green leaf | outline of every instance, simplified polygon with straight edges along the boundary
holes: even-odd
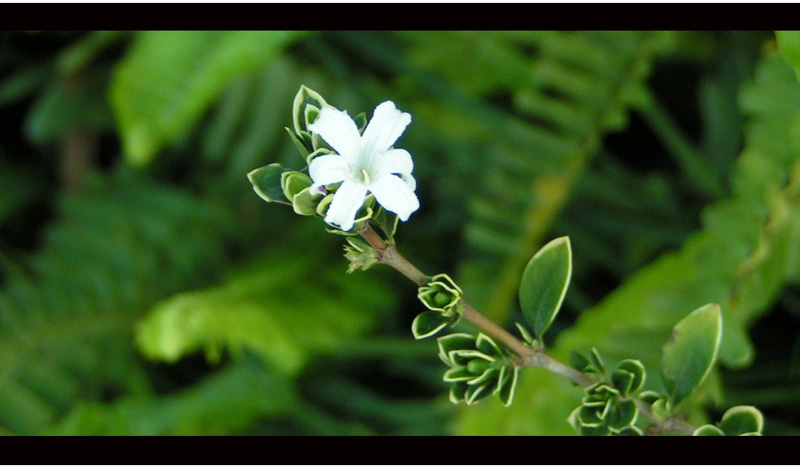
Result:
[[[775,31],[776,37],[779,48],[784,57],[789,64],[791,64],[800,79],[800,31]]]
[[[424,311],[417,316],[412,323],[411,329],[413,334],[416,339],[421,339],[429,337],[435,334],[444,328],[449,323],[449,318],[443,316],[439,312],[433,311]]]
[[[316,352],[334,352],[343,348],[352,339],[366,332],[391,303],[392,291],[367,277],[342,276],[336,269],[320,270],[314,258],[283,249],[274,252],[234,275],[222,285],[209,289],[182,293],[156,304],[137,325],[136,341],[143,354],[153,360],[175,362],[185,355],[202,350],[214,356],[223,346],[235,357],[243,355],[245,350],[253,352],[287,375],[296,375]],[[331,295],[337,296],[337,301],[331,301]]]
[[[116,117],[126,159],[130,164],[140,166],[148,164],[164,146],[183,136],[198,120],[224,89],[232,81],[272,62],[285,47],[304,35],[298,31],[145,31],[138,33],[132,46],[114,72],[110,89],[110,101]]]
[[[707,424],[700,427],[694,431],[693,436],[725,436],[722,430],[713,425]]]
[[[532,327],[535,335],[540,339],[551,324],[559,310],[564,298],[569,284],[572,267],[572,256],[570,243],[568,237],[562,237],[549,242],[536,253],[525,268],[521,281],[519,291],[519,297],[523,315]]]
[[[609,428],[617,432],[618,432],[634,423],[638,414],[638,410],[635,402],[631,400],[621,401],[613,406],[607,419]]]
[[[722,328],[722,320],[720,306],[716,303],[706,305],[695,310],[677,324],[674,328],[672,340],[663,347],[662,373],[672,407],[680,402],[702,383],[714,364],[720,344]]]
[[[247,176],[253,186],[256,193],[263,199],[268,202],[288,202],[281,186],[281,178],[282,172],[290,171],[277,163],[272,164],[256,169],[247,174]]]
[[[760,434],[763,430],[763,416],[759,410],[752,406],[736,406],[725,412],[718,427],[728,436],[735,436],[752,433]]]

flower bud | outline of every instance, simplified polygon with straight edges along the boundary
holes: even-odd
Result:
[[[429,281],[419,288],[418,297],[429,310],[440,312],[444,317],[453,318],[456,322],[463,314],[463,306],[461,302],[462,291],[448,275],[444,274],[439,274],[430,278]]]

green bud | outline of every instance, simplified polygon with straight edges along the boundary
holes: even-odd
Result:
[[[487,361],[479,359],[476,359],[471,361],[467,364],[467,368],[471,374],[476,375],[480,375],[489,367],[491,363]]]
[[[461,302],[462,292],[460,288],[456,285],[450,277],[445,274],[440,274],[431,278],[422,286],[418,289],[418,297],[425,306],[431,310],[440,312],[443,316],[455,319],[453,325],[458,321],[463,313],[463,306]]]
[[[440,357],[450,368],[444,373],[444,381],[452,384],[449,398],[454,404],[464,400],[467,404],[472,404],[491,395],[498,395],[505,406],[510,406],[518,376],[518,368],[514,366],[506,359],[504,351],[487,335],[479,333],[477,337],[464,333],[457,333],[441,337],[437,340],[439,345]],[[415,321],[430,320],[432,325],[436,325],[434,318],[443,316],[433,311],[421,313]]]

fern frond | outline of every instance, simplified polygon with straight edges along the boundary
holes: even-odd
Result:
[[[34,275],[10,271],[5,287],[0,293],[0,425],[20,433],[33,433],[44,427],[81,398],[97,398],[105,386],[129,382],[119,367],[135,372],[135,353],[132,346],[131,332],[134,321],[157,299],[181,289],[205,284],[225,262],[224,241],[230,222],[226,213],[188,195],[133,175],[93,176],[83,192],[68,195],[60,202],[58,221],[46,232],[42,247],[27,265]]]
[[[504,49],[503,64],[517,72],[497,81],[487,91],[501,91],[510,93],[514,109],[521,117],[507,131],[508,137],[503,143],[490,148],[485,160],[473,162],[486,170],[483,185],[474,188],[475,195],[469,200],[470,219],[465,229],[465,238],[475,257],[461,264],[459,269],[460,283],[471,294],[470,298],[491,318],[502,322],[511,311],[522,269],[563,207],[587,165],[599,148],[603,135],[626,125],[626,110],[646,101],[646,80],[651,62],[664,37],[664,32],[515,32],[493,37],[481,37],[494,44],[492,50]],[[484,60],[494,60],[494,54],[479,55]]]

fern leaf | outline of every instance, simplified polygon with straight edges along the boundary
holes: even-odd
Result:
[[[176,190],[154,184],[134,175],[109,177],[93,175],[83,192],[67,195],[59,204],[59,215],[52,228],[47,231],[41,248],[26,265],[33,275],[18,271],[9,272],[5,286],[0,292],[0,425],[19,433],[35,433],[71,407],[78,398],[96,399],[107,385],[124,385],[132,380],[124,374],[137,372],[131,333],[134,322],[154,301],[182,289],[201,286],[225,263],[224,243],[230,222],[226,213]]]
[[[466,240],[476,257],[460,264],[460,282],[471,294],[470,299],[496,321],[504,321],[512,309],[519,277],[526,262],[539,246],[544,235],[566,202],[589,161],[598,150],[603,135],[625,126],[627,108],[643,103],[646,98],[645,82],[650,63],[663,37],[659,32],[639,33],[536,32],[532,33],[509,33],[498,38],[494,47],[513,50],[516,60],[508,67],[523,71],[492,84],[498,89],[510,92],[514,108],[523,118],[507,130],[510,136],[503,144],[492,148],[486,156],[491,162],[476,162],[486,169],[485,183],[470,200],[470,219],[465,231]],[[522,54],[523,49],[535,57],[534,61]],[[487,54],[481,59],[490,61],[494,55]]]

